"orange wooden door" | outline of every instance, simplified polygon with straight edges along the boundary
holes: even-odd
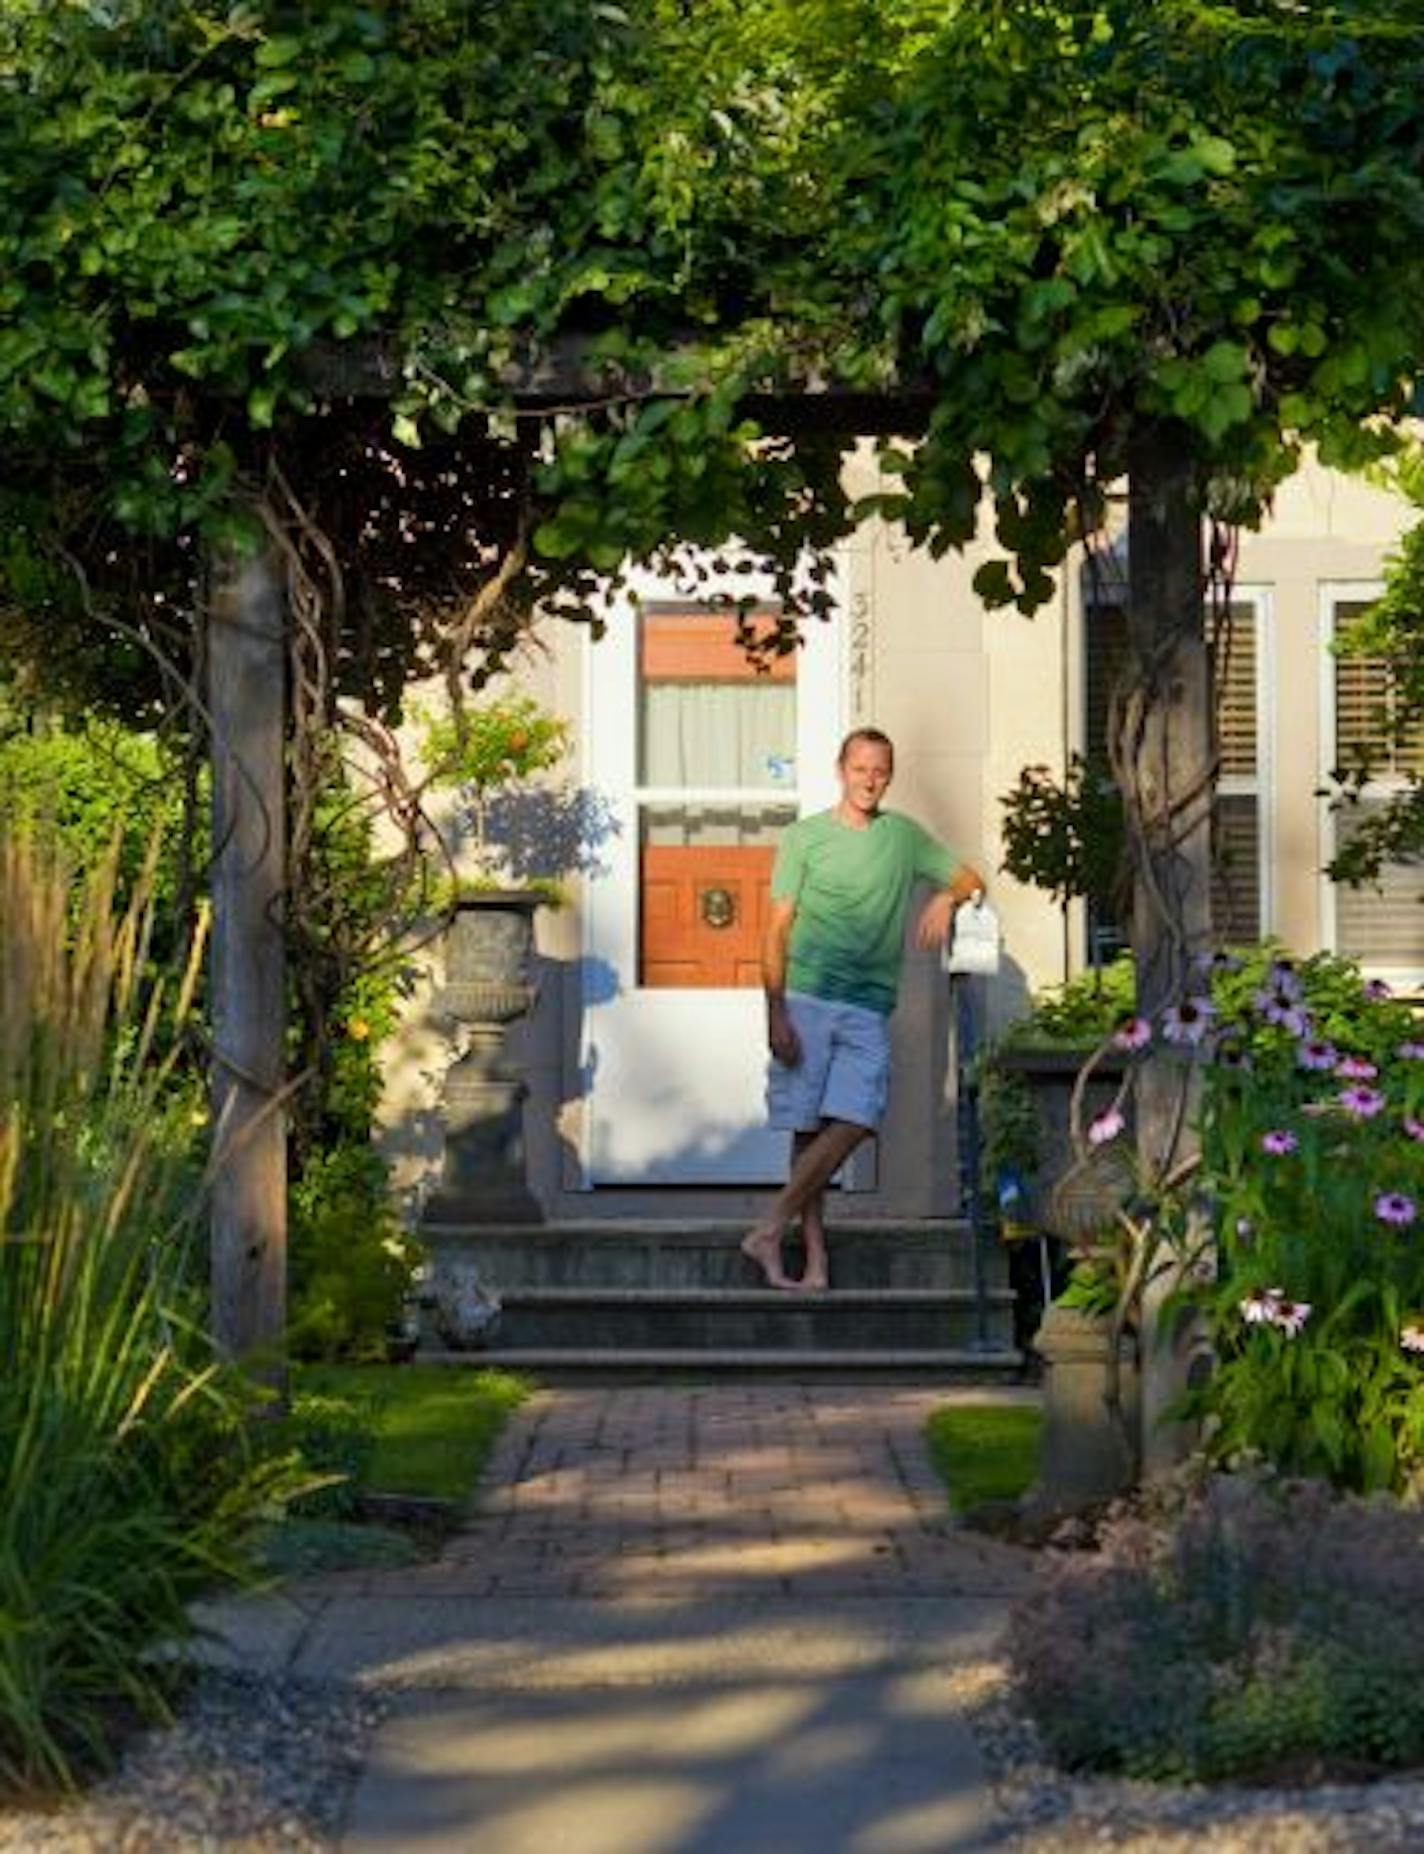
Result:
[[[716,846],[644,845],[641,855],[640,983],[645,987],[757,987],[761,983],[760,951],[774,850],[763,846]]]

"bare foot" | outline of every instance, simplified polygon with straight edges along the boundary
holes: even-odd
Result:
[[[794,1284],[799,1291],[810,1292],[827,1292],[830,1286],[828,1275],[823,1271],[813,1271],[808,1269],[799,1281]]]
[[[788,1288],[794,1285],[783,1271],[781,1260],[781,1236],[778,1231],[757,1229],[748,1233],[740,1243],[741,1252],[762,1271],[769,1286],[780,1289]]]

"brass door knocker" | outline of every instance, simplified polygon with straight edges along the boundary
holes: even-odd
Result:
[[[726,887],[714,887],[702,891],[699,897],[699,912],[704,923],[714,929],[726,929],[735,922],[736,908],[734,897]]]

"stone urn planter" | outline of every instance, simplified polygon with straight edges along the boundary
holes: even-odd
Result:
[[[1130,1130],[1118,1143],[1095,1150],[1088,1165],[1076,1164],[1070,1136],[1070,1106],[1077,1076],[1094,1052],[1089,1048],[1017,1048],[1010,1044],[995,1050],[992,1064],[1004,1074],[1020,1080],[1031,1098],[1037,1131],[1038,1160],[1034,1175],[1027,1181],[1029,1205],[1024,1233],[1047,1234],[1073,1244],[1111,1223],[1116,1209],[1131,1193]],[[1109,1107],[1116,1097],[1125,1067],[1125,1060],[1114,1051],[1098,1061],[1086,1089],[1082,1108],[1085,1123]]]
[[[458,1052],[445,1075],[441,1106],[444,1143],[440,1182],[425,1203],[422,1221],[429,1224],[540,1222],[543,1214],[526,1181],[522,1104],[529,1090],[520,1072],[508,1059],[504,1047],[508,1026],[529,1012],[536,996],[530,980],[534,914],[546,897],[527,890],[472,891],[458,900],[446,944],[444,985],[435,998],[436,1009],[453,1027]]]

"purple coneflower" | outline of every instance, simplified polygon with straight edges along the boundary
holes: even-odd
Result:
[[[1304,1069],[1318,1071],[1333,1070],[1339,1058],[1335,1047],[1327,1042],[1315,1041],[1301,1043],[1297,1051],[1297,1064]]]
[[[1295,1337],[1302,1331],[1312,1311],[1311,1303],[1285,1302],[1279,1308],[1275,1322],[1278,1328],[1288,1337]]]
[[[1244,1321],[1249,1324],[1276,1324],[1280,1306],[1285,1298],[1281,1289],[1258,1290],[1240,1301],[1239,1310]]]
[[[1298,988],[1277,987],[1257,993],[1253,1001],[1256,1008],[1267,1021],[1286,1029],[1291,1035],[1300,1036],[1305,1034],[1309,1026],[1309,1016],[1300,1000]]]
[[[1344,1055],[1337,1064],[1334,1072],[1339,1078],[1349,1080],[1374,1080],[1378,1074],[1378,1069],[1376,1065],[1364,1058],[1352,1055]]]
[[[1292,961],[1288,959],[1277,959],[1267,969],[1264,980],[1265,987],[1269,990],[1285,993],[1297,1000],[1302,996],[1303,986],[1299,973]]]
[[[1086,1136],[1089,1143],[1095,1146],[1103,1145],[1117,1138],[1124,1130],[1125,1120],[1121,1111],[1115,1108],[1110,1108],[1092,1121],[1088,1127]]]
[[[1424,1123],[1412,1115],[1406,1113],[1402,1122],[1404,1132],[1412,1139],[1416,1141],[1424,1141]]]
[[[1263,1151],[1272,1156],[1283,1156],[1294,1152],[1298,1145],[1297,1135],[1286,1129],[1271,1129],[1262,1136],[1261,1145]]]
[[[1371,1118],[1380,1112],[1385,1105],[1385,1097],[1380,1091],[1361,1085],[1341,1090],[1337,1096],[1338,1104],[1355,1117],[1365,1119]]]
[[[1398,1046],[1396,1053],[1401,1058],[1405,1060],[1419,1060],[1424,1059],[1424,1042],[1409,1040]]]
[[[1147,1046],[1151,1040],[1152,1032],[1150,1023],[1146,1018],[1139,1016],[1132,1016],[1121,1022],[1113,1034],[1113,1042],[1117,1048],[1130,1051],[1137,1051]]]
[[[1373,1001],[1382,1001],[1391,997],[1392,993],[1390,985],[1382,979],[1377,978],[1366,981],[1364,985],[1364,993],[1367,998]]]
[[[1381,1193],[1375,1200],[1374,1209],[1376,1217],[1381,1221],[1392,1225],[1403,1226],[1413,1222],[1417,1214],[1416,1206],[1413,1200],[1402,1192]]]
[[[1208,1032],[1215,1014],[1215,1007],[1211,1000],[1203,995],[1183,1000],[1180,1005],[1169,1007],[1162,1015],[1162,1034],[1167,1041],[1180,1044],[1199,1045]]]

